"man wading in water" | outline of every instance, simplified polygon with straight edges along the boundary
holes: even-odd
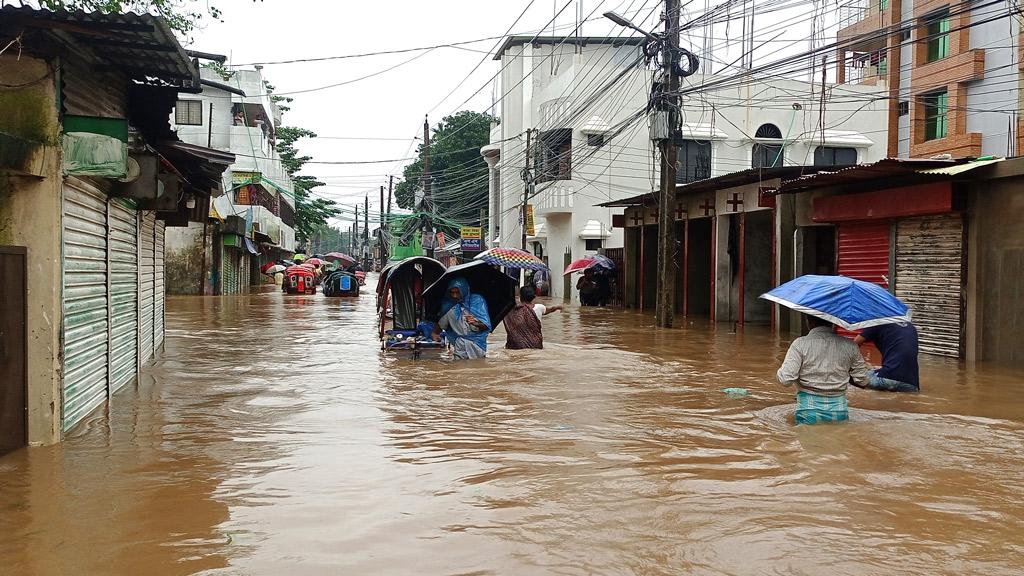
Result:
[[[831,323],[813,316],[805,316],[809,329],[808,334],[793,341],[788,351],[782,366],[777,373],[778,380],[785,386],[796,385],[798,390],[795,417],[796,424],[813,424],[848,420],[848,406],[846,392],[849,383],[862,388],[868,385],[868,367],[857,345],[852,341],[834,333],[834,327]]]
[[[534,304],[535,290],[529,286],[522,286],[520,290],[520,304],[507,314],[504,321],[507,334],[506,349],[543,349],[543,342],[541,318],[545,315],[562,309],[561,305],[548,307],[541,304]]]

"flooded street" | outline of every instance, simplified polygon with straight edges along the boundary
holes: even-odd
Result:
[[[573,309],[545,317],[545,351],[505,351],[503,334],[493,334],[487,360],[460,363],[398,360],[380,355],[373,291],[367,286],[358,300],[270,295],[168,299],[166,350],[153,367],[59,446],[21,450],[0,459],[0,571],[4,574],[729,574],[1022,574],[1024,568],[1024,391],[1019,372],[966,368],[956,362],[923,356],[921,395],[897,395],[850,389],[851,423],[835,426],[792,426],[792,396],[773,379],[789,342],[752,326],[740,333],[696,322],[679,330],[656,332],[651,317],[613,309]],[[745,386],[750,396],[732,398],[720,390]]]

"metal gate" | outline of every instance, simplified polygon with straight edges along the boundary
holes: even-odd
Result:
[[[165,269],[164,262],[165,230],[165,221],[158,220],[155,224],[154,233],[154,296],[153,327],[154,348],[159,349],[163,344],[165,332],[165,322],[164,324],[166,294],[164,273]]]
[[[962,321],[963,299],[962,283],[963,257],[963,221],[959,214],[930,217],[905,219],[898,221],[896,233],[895,294],[911,308],[913,320],[919,331],[919,347],[922,352],[953,357],[962,357]]]
[[[140,212],[139,223],[139,293],[139,322],[138,326],[139,334],[140,365],[146,364],[153,356],[154,348],[153,328],[154,294],[154,232],[156,219],[153,211]]]
[[[571,301],[571,292],[572,282],[571,275],[563,275],[563,300],[567,302]],[[571,248],[567,247],[565,250],[563,257],[563,270],[569,266],[572,262],[572,257]]]
[[[604,254],[616,264],[615,279],[615,284],[612,291],[611,304],[617,306],[624,306],[624,297],[623,293],[624,281],[624,274],[625,248],[610,248],[604,250]]]
[[[837,274],[877,284],[885,288],[889,287],[889,253],[891,224],[888,220],[858,223],[840,224],[838,228]]]
[[[239,251],[233,248],[223,246],[223,251],[221,271],[222,295],[237,294],[239,291],[239,268],[240,264],[239,257]]]
[[[134,206],[123,200],[110,200],[108,208],[108,262],[110,342],[109,376],[110,380],[110,392],[114,393],[133,380],[138,368],[138,261],[137,214]]]
[[[62,244],[63,262],[63,289],[62,294],[63,316],[62,334],[63,346],[62,428],[65,432],[106,400],[108,391],[108,306],[107,201],[105,194],[77,178],[67,178],[63,192]]]

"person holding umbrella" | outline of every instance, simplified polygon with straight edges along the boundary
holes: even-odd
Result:
[[[795,424],[813,424],[848,420],[848,406],[846,394],[848,383],[863,388],[868,384],[868,367],[856,344],[834,332],[834,325],[823,319],[808,314],[805,319],[809,329],[808,334],[793,341],[777,374],[778,381],[784,386],[797,386]]]
[[[470,293],[469,282],[463,277],[455,277],[449,281],[446,294],[441,303],[440,318],[433,328],[431,336],[434,341],[441,341],[440,330],[446,330],[449,343],[452,347],[454,359],[472,359],[485,357],[487,348],[487,338],[491,328],[491,323],[486,300],[482,296]]]
[[[796,385],[798,392],[795,418],[797,425],[848,420],[846,391],[849,384],[864,388],[869,387],[868,366],[856,343],[834,333],[834,324],[849,330],[860,330],[872,327],[910,321],[908,306],[878,285],[842,276],[805,275],[789,281],[760,297],[803,313],[809,329],[808,334],[793,341],[776,378],[785,386]]]

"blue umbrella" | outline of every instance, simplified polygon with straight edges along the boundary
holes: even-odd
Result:
[[[760,297],[798,311],[824,319],[848,330],[857,330],[878,325],[911,321],[907,305],[878,285],[842,276],[805,275],[783,284]]]

